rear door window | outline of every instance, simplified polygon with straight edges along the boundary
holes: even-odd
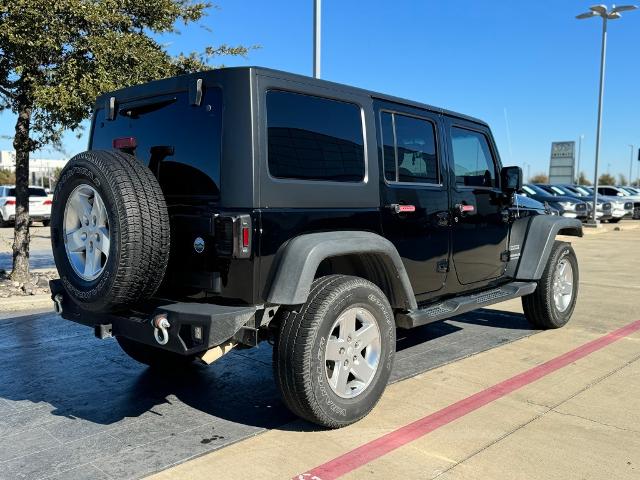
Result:
[[[204,90],[201,106],[190,105],[187,92],[177,92],[173,94],[147,98],[118,105],[116,119],[112,121],[105,120],[104,108],[96,113],[91,145],[91,149],[113,149],[113,139],[125,137],[135,137],[137,145],[134,152],[135,156],[155,173],[165,194],[169,196],[196,196],[219,197],[222,118],[222,95],[220,89],[211,87]]]
[[[365,177],[364,142],[361,110],[359,106],[351,103],[308,95],[282,91],[273,90],[267,92],[268,167],[271,175],[277,178],[315,181],[362,182]]]
[[[386,180],[392,182],[438,184],[439,180],[438,158],[436,152],[436,140],[435,125],[429,120],[401,114],[388,112],[381,112],[381,118],[384,168]]]

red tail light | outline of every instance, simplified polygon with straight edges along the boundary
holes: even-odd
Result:
[[[137,141],[135,137],[121,137],[113,139],[112,144],[114,149],[135,149],[137,145]]]
[[[249,233],[250,235],[249,227],[243,227],[242,230],[242,245],[244,248],[249,247]]]
[[[5,203],[5,205],[16,205],[16,201],[14,200],[7,200]]]
[[[44,205],[52,205],[52,200],[50,199],[48,199],[44,201],[43,204]]]

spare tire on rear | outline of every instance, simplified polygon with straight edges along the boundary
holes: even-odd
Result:
[[[112,311],[145,300],[154,294],[162,281],[169,260],[170,242],[170,230],[167,208],[161,188],[151,171],[133,156],[117,151],[87,151],[74,156],[62,171],[55,190],[51,216],[51,230],[54,258],[64,288],[73,301],[86,311]]]

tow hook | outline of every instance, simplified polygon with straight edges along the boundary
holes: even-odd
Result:
[[[62,294],[56,294],[53,299],[54,303],[54,309],[57,314],[61,315],[63,312],[63,305],[62,307],[63,298]]]
[[[169,334],[167,329],[171,327],[170,326],[166,314],[161,314],[156,316],[153,320],[154,332],[154,336],[157,343],[161,345],[166,345],[169,340]]]

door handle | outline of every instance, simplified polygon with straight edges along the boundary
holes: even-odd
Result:
[[[467,214],[470,214],[475,212],[475,207],[474,205],[462,204],[456,204],[455,207],[459,214],[463,216]]]
[[[392,212],[396,214],[405,213],[411,213],[416,211],[416,207],[413,205],[395,204],[394,204],[387,205],[387,208],[390,208]]]

